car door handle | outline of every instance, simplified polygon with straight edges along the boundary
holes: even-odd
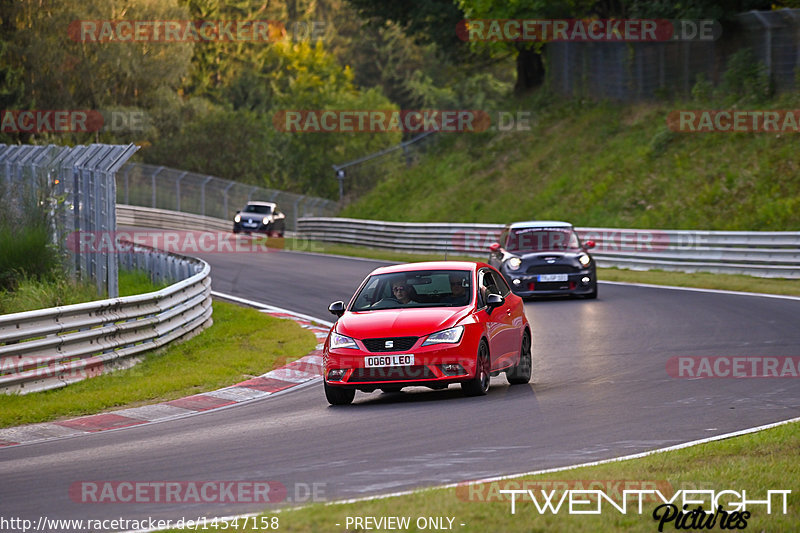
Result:
[[[507,309],[507,311],[506,311],[508,316],[511,316],[512,315],[512,311],[511,309]]]

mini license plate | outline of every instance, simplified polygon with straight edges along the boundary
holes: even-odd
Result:
[[[563,282],[568,280],[568,274],[544,274],[538,276],[538,282]]]
[[[404,354],[402,355],[370,356],[365,357],[365,367],[369,368],[380,367],[405,366],[410,366],[414,365],[414,354]]]

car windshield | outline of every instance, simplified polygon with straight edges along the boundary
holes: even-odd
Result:
[[[557,250],[579,249],[579,242],[577,236],[571,229],[547,228],[522,228],[513,230],[509,233],[505,249],[511,252],[531,252]]]
[[[470,271],[454,270],[430,270],[374,275],[370,277],[356,296],[351,311],[368,311],[382,309],[416,308],[425,307],[459,307],[469,305],[472,296]]]
[[[250,204],[245,207],[244,212],[248,213],[267,214],[271,214],[271,207],[264,205],[254,205]]]

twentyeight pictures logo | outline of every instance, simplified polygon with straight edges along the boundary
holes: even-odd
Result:
[[[374,132],[406,132],[417,133],[434,131],[445,132],[484,132],[491,126],[491,118],[487,112],[480,110],[280,110],[273,117],[273,124],[276,130],[284,132]]]

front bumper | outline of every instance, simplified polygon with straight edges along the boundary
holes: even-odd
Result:
[[[371,352],[364,350],[347,349],[325,350],[323,354],[324,379],[329,386],[355,389],[369,392],[384,387],[424,386],[434,388],[446,388],[449,384],[467,381],[475,376],[477,347],[463,339],[458,345],[436,345],[420,347],[421,341],[411,349],[400,352]],[[412,365],[396,366],[366,367],[365,358],[413,354],[415,359]],[[331,378],[331,372],[344,370],[342,377]],[[456,370],[446,365],[460,365]]]
[[[261,223],[254,225],[243,223],[239,223],[233,222],[233,232],[236,233],[244,232],[261,233],[268,233],[274,230],[274,223],[271,222],[265,225]]]
[[[587,268],[577,272],[567,273],[567,281],[545,282],[539,281],[539,274],[528,274],[524,272],[504,271],[503,273],[513,292],[520,297],[529,297],[563,295],[586,295],[595,291],[597,281],[595,268]]]

